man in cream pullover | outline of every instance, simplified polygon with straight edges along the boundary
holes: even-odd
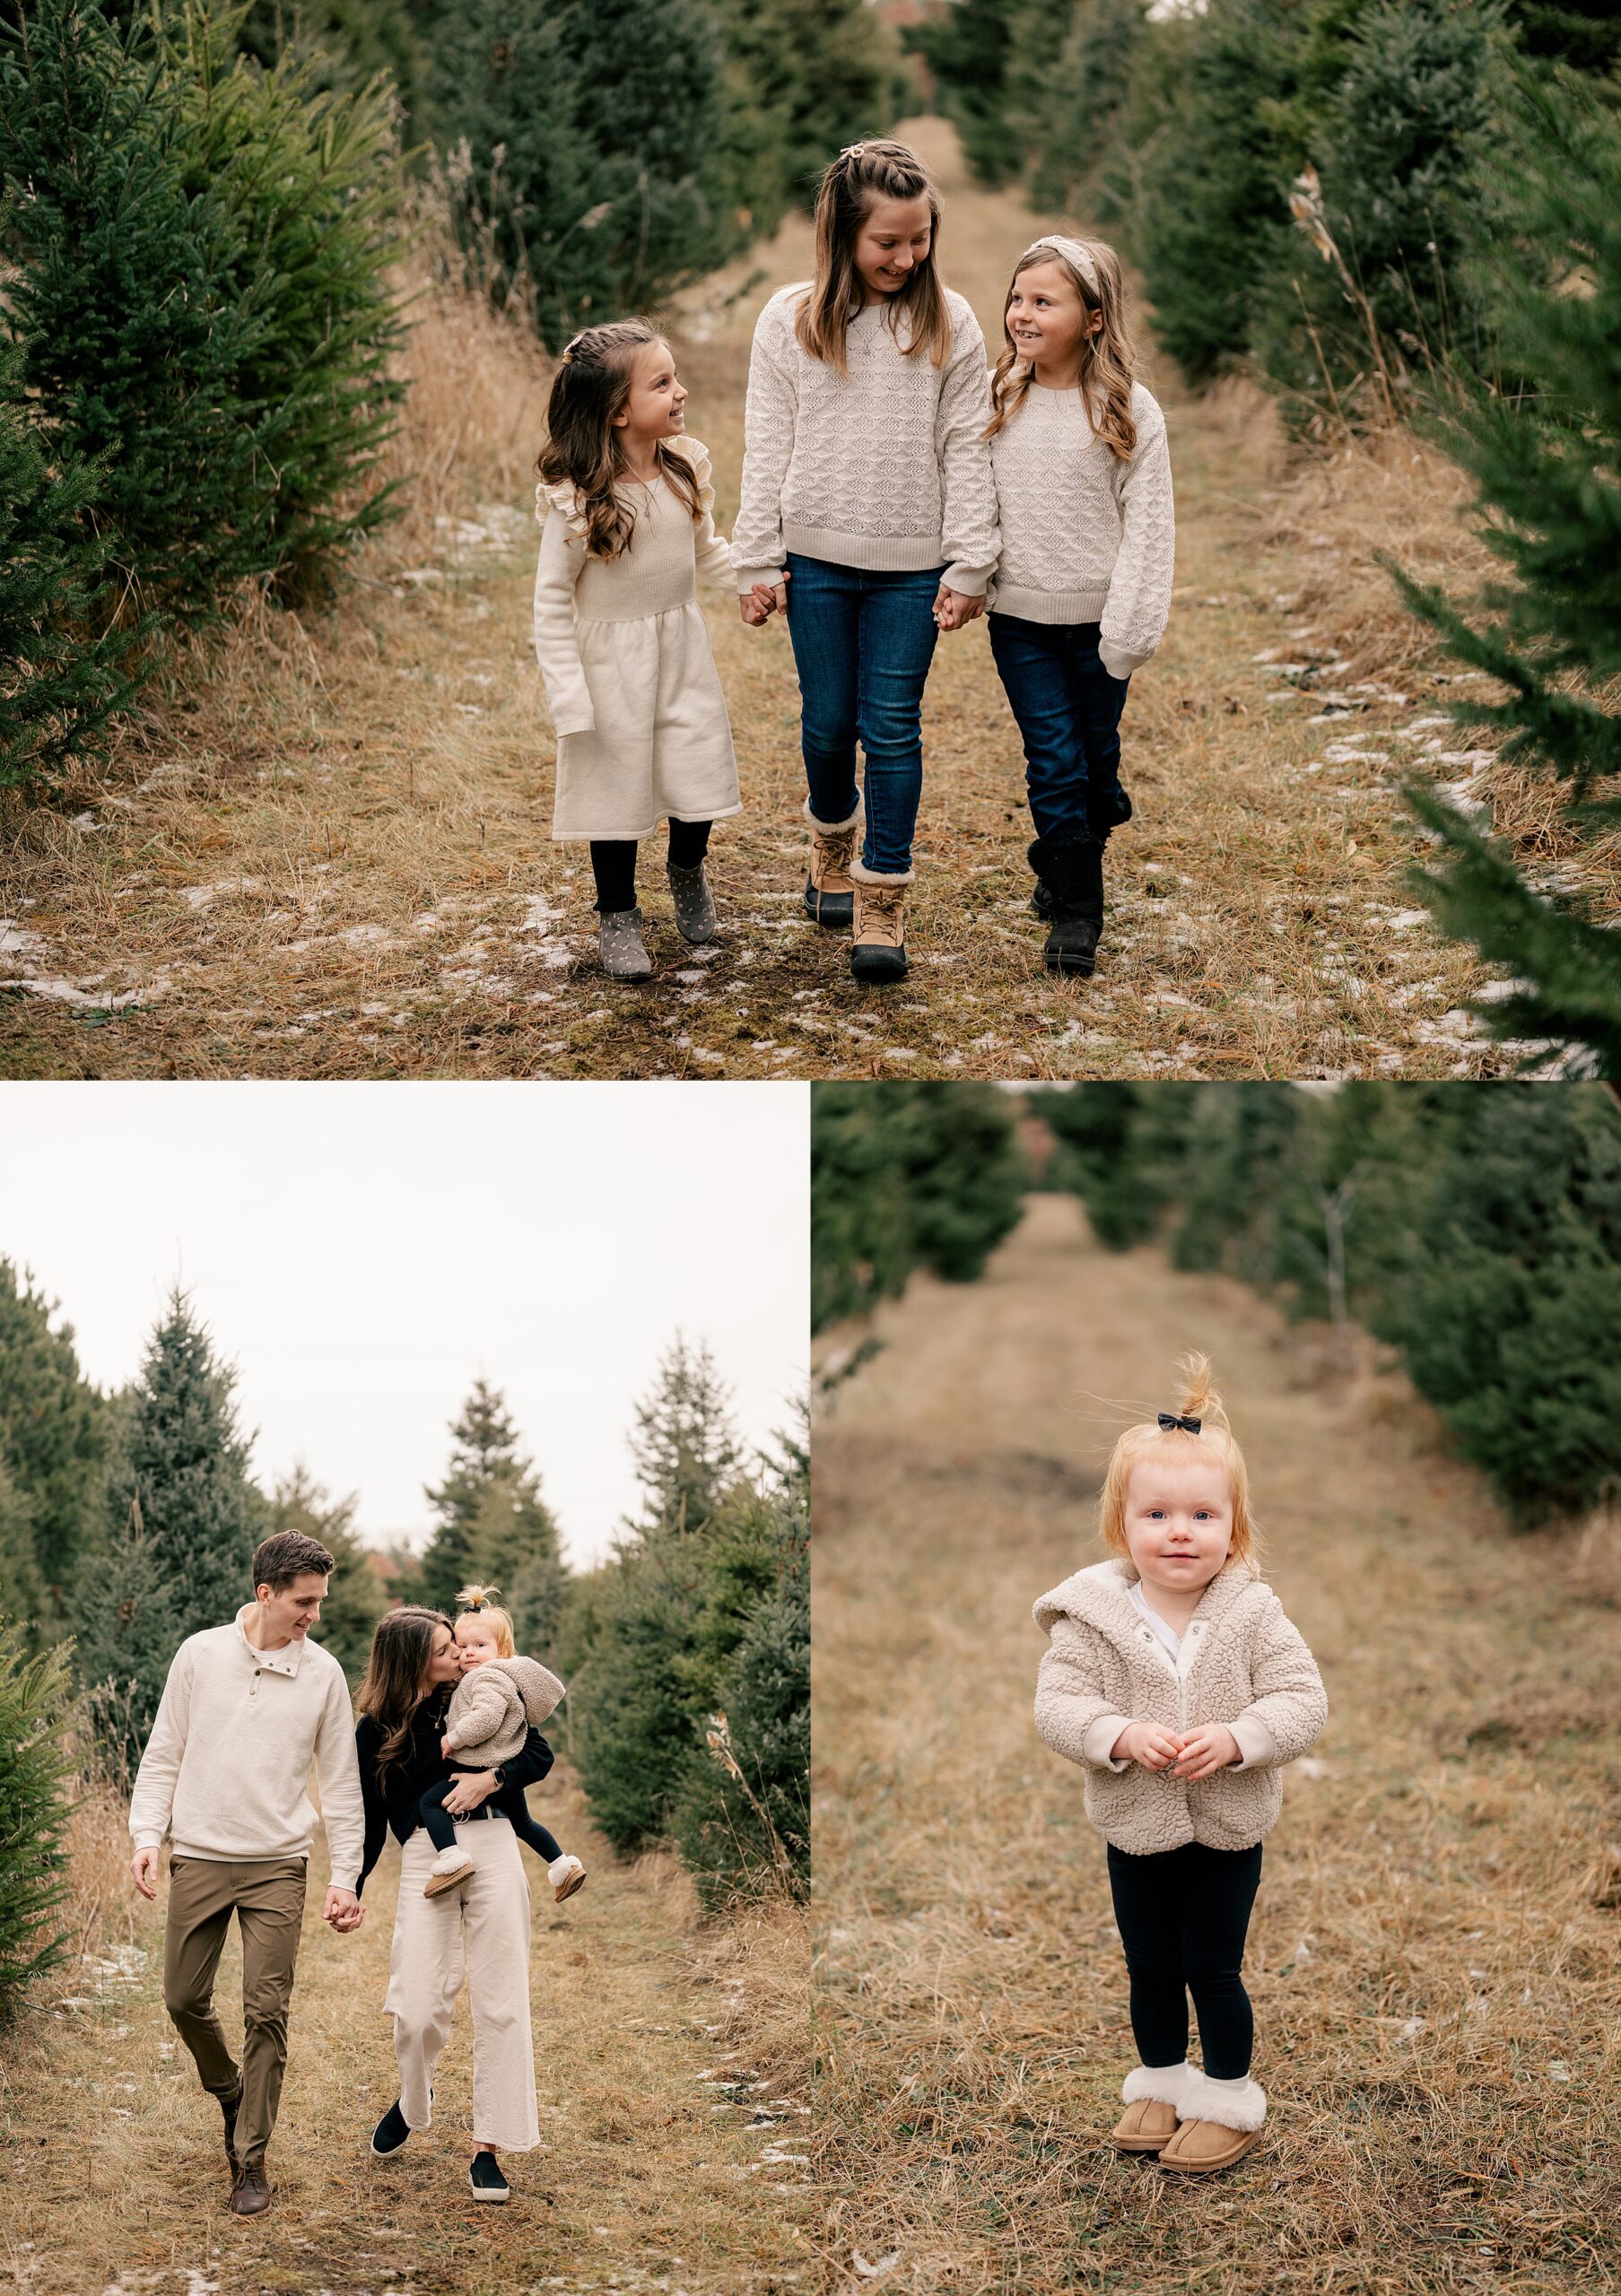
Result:
[[[364,1821],[349,1694],[337,1660],[306,1637],[318,1617],[334,1558],[311,1537],[286,1531],[262,1542],[251,1561],[256,1597],[231,1623],[190,1635],[175,1656],[131,1797],[132,1875],[143,1896],[155,1899],[161,1839],[170,1834],[170,1886],[165,1936],[164,1984],[166,2008],[196,2061],[204,2087],[221,2102],[235,2214],[257,2215],[271,2205],[264,2156],[274,2127],[286,2054],[287,2020],[303,1911],[307,1861],[317,1815],[306,1791],[317,1767],[331,1870],[322,1916],[341,1934],[357,1927],[363,1915],[355,1891],[363,1853]],[[244,2042],[240,2067],[233,2060],[213,2002],[214,1979],[233,1911],[242,1938]]]

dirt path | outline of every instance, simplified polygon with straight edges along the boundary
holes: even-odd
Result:
[[[8,2039],[0,2095],[0,2284],[31,2292],[102,2292],[102,2296],[256,2296],[263,2290],[331,2296],[474,2296],[541,2289],[578,2296],[657,2290],[672,2296],[782,2296],[803,2282],[808,2108],[803,2074],[804,1944],[797,1923],[695,1929],[685,1882],[657,1861],[617,1866],[590,1832],[575,1796],[545,1796],[547,1822],[588,1858],[588,1884],[562,1909],[534,1881],[533,2005],[543,2141],[538,2152],[509,2160],[514,2200],[501,2210],[474,2205],[466,2181],[471,2057],[465,1996],[439,2075],[440,2125],[388,2162],[369,2154],[369,2132],[397,2092],[384,1998],[399,1857],[392,1846],[367,1887],[368,1923],[347,1941],[308,1918],[294,1999],[288,2075],[272,2161],[278,2195],[270,2217],[248,2226],[229,2216],[216,2109],[202,2095],[161,2005],[161,1909],[142,1909],[130,1937],[69,1972],[33,2031]],[[123,1845],[110,1838],[96,1846],[99,1878],[118,1905]],[[234,1935],[221,1975],[227,2030],[240,1985]]]
[[[1176,1274],[1157,1252],[1100,1253],[1069,1199],[1040,1197],[979,1285],[954,1290],[921,1279],[876,1322],[884,1350],[837,1388],[815,1439],[817,2000],[825,2043],[827,2254],[833,2285],[955,2291],[1355,2292],[1537,2291],[1613,2285],[1621,2263],[1621,2080],[1614,1982],[1621,1752],[1614,1707],[1616,1613],[1581,1592],[1556,1543],[1511,1537],[1396,1374],[1332,1374],[1317,1342],[1228,1280]],[[1034,1597],[1095,1553],[1094,1480],[1119,1419],[1107,1402],[1164,1403],[1174,1356],[1192,1344],[1210,1351],[1250,1463],[1271,1579],[1320,1657],[1332,1714],[1317,1757],[1287,1771],[1284,1815],[1270,1839],[1246,1969],[1258,2018],[1257,2072],[1275,2108],[1264,2147],[1232,2174],[1190,2189],[1106,2146],[1132,2048],[1101,1845],[1082,1814],[1079,1779],[1033,1735]]]
[[[390,564],[386,552],[332,616],[266,622],[74,811],[16,817],[0,856],[0,978],[24,985],[0,1001],[0,1072],[20,1074],[1153,1075],[1491,1073],[1505,1061],[1474,1038],[1460,1007],[1474,979],[1465,956],[1438,942],[1405,889],[1395,788],[1407,761],[1444,753],[1430,676],[1390,665],[1363,607],[1369,538],[1268,529],[1271,422],[1257,398],[1190,399],[1160,361],[1151,371],[1170,418],[1179,505],[1179,586],[1168,639],[1128,704],[1125,771],[1138,818],[1112,847],[1111,912],[1101,970],[1090,985],[1050,978],[1028,903],[1023,764],[982,623],[941,643],[929,688],[911,980],[887,996],[855,988],[841,941],[805,926],[796,687],[786,631],[745,631],[728,600],[710,600],[710,624],[736,731],[746,812],[718,832],[715,871],[729,928],[712,953],[677,942],[658,872],[646,874],[660,970],[645,989],[611,989],[596,970],[584,857],[548,841],[550,752],[527,633],[534,538],[522,461],[512,452],[513,497],[439,524],[435,563]],[[765,293],[809,270],[810,232],[801,218],[754,257],[683,298],[676,327],[695,430],[714,450],[723,526],[735,511],[749,330]],[[972,187],[943,122],[909,126],[937,163],[948,199],[942,258],[996,345],[1010,262],[1038,225],[1019,197]],[[516,404],[514,436],[538,430],[538,387]]]

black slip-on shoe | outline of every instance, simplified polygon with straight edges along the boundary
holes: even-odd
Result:
[[[397,2099],[376,2126],[370,2142],[370,2148],[374,2154],[386,2157],[394,2153],[403,2147],[412,2132],[404,2117],[400,2103]]]
[[[469,2182],[473,2198],[478,2202],[503,2204],[510,2198],[510,2190],[493,2152],[482,2149],[473,2159],[469,2170]]]

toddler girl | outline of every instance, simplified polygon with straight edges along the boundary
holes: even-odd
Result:
[[[935,266],[940,203],[926,168],[905,144],[882,140],[848,146],[824,173],[815,209],[815,278],[779,291],[766,305],[754,331],[746,403],[745,454],[733,550],[744,621],[755,625],[785,610],[798,675],[812,848],[804,906],[821,926],[852,929],[851,971],[859,981],[893,982],[905,975],[904,918],[922,773],[920,705],[938,627],[955,628],[977,615],[998,548],[994,491],[984,434],[989,411],[982,334],[965,299],[944,286]],[[855,778],[858,740],[865,755],[865,831],[859,859],[853,853],[863,806]]]
[[[669,819],[667,868],[678,930],[692,944],[713,940],[718,921],[703,865],[712,821],[742,810],[730,728],[694,579],[729,580],[731,555],[713,527],[710,456],[684,432],[685,397],[667,343],[641,319],[586,328],[565,348],[551,391],[536,504],[542,532],[534,605],[534,640],[558,739],[553,838],[589,840],[603,967],[614,978],[644,979],[652,973],[635,893],[637,841]]]
[[[1281,1809],[1281,1767],[1316,1743],[1326,1720],[1327,1700],[1312,1655],[1259,1575],[1244,1464],[1202,1357],[1189,1358],[1180,1410],[1125,1431],[1113,1448],[1101,1500],[1101,1528],[1111,1559],[1079,1570],[1034,1605],[1035,1622],[1051,1636],[1039,1672],[1034,1717],[1046,1743],[1084,1768],[1085,1812],[1104,1837],[1115,1911],[1129,1975],[1130,2019],[1141,2061],[1122,2085],[1128,2110],[1112,2135],[1121,2150],[1157,2152],[1164,2168],[1198,2172],[1226,2168],[1258,2143],[1267,2097],[1250,2075],[1253,2021],[1241,1974],[1246,1932],[1261,1869],[1261,1842]],[[1189,1991],[1197,2012],[1204,2069],[1187,2063]]]
[[[1125,324],[1120,263],[1107,245],[1054,235],[1037,240],[1018,258],[1004,311],[1005,350],[991,376],[992,417],[988,433],[999,506],[1003,550],[989,594],[991,651],[1023,738],[1035,839],[1029,848],[1037,913],[1051,920],[1043,958],[1050,970],[1091,975],[1103,918],[1102,850],[1111,831],[1132,811],[1119,780],[1119,723],[1130,676],[1156,649],[1169,614],[1175,539],[1165,421],[1153,396],[1133,378],[1135,352]]]
[[[449,1702],[440,1751],[445,1760],[458,1758],[462,1770],[488,1770],[515,1757],[524,1744],[527,1724],[543,1722],[565,1694],[562,1681],[536,1661],[517,1656],[510,1613],[490,1601],[497,1588],[474,1585],[460,1591],[457,1602],[466,1606],[454,1630],[464,1674]],[[487,1805],[508,1819],[519,1839],[546,1862],[555,1900],[561,1902],[583,1885],[587,1872],[579,1858],[562,1851],[553,1834],[529,1815],[522,1787],[513,1785],[500,1788]],[[418,1815],[437,1852],[423,1890],[431,1898],[454,1886],[474,1869],[475,1860],[457,1841],[454,1822],[441,1805],[456,1779],[454,1773],[423,1792]]]

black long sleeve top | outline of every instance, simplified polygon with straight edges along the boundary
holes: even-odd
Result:
[[[365,1816],[364,1848],[357,1896],[380,1855],[389,1829],[403,1845],[420,1824],[419,1805],[422,1794],[458,1767],[440,1752],[450,1686],[444,1686],[423,1700],[414,1713],[405,1747],[379,1784],[377,1762],[385,1734],[371,1716],[362,1716],[356,1726],[356,1748]],[[520,1752],[499,1766],[503,1783],[521,1789],[546,1776],[555,1759],[547,1741],[531,1726]]]

